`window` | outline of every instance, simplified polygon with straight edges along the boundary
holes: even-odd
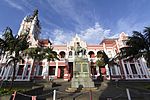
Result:
[[[127,64],[124,64],[125,68],[127,74],[129,74],[128,67],[127,69]]]
[[[72,56],[72,51],[69,51],[69,56]]]
[[[39,75],[42,75],[43,66],[40,66],[39,69]]]
[[[116,75],[115,67],[111,67],[112,69],[112,74],[115,75]]]
[[[134,73],[132,74],[137,74],[136,67],[135,69],[135,64],[130,64],[132,72]]]
[[[24,67],[24,65],[19,65],[19,67],[17,75],[22,75]]]
[[[49,70],[49,75],[55,75],[55,67],[51,67],[50,65]]]

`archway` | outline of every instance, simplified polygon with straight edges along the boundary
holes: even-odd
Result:
[[[66,53],[63,51],[62,51],[59,53],[60,57],[61,58],[65,58]]]
[[[69,56],[72,56],[72,51],[69,51]]]

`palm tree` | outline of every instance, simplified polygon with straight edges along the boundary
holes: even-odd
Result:
[[[57,54],[54,50],[53,52],[53,48],[48,47],[44,49],[43,50],[44,54],[45,52],[44,56],[44,59],[47,59],[48,63],[48,64],[47,68],[49,65],[50,61],[60,60],[59,59]]]
[[[117,63],[115,62],[118,58],[116,56],[112,58],[109,58],[105,52],[103,51],[98,51],[97,56],[98,60],[96,61],[96,65],[99,66],[100,78],[102,78],[101,68],[102,68],[107,65],[108,65],[109,72],[110,78],[110,82],[112,80],[112,76],[110,68],[110,66],[117,65]]]
[[[29,47],[29,48],[25,50],[25,55],[33,59],[34,61],[32,62],[37,61],[43,60],[44,55],[42,51],[41,53],[42,49],[43,48],[37,47]]]
[[[143,32],[143,33],[137,31],[133,31],[133,34],[130,38],[129,36],[129,39],[126,44],[129,46],[127,47],[121,48],[121,58],[127,58],[127,60],[133,60],[134,58],[137,59],[141,57],[144,57],[147,62],[148,66],[150,66],[150,61],[149,63],[150,59],[150,27],[145,27],[144,31]]]
[[[57,53],[54,51],[53,52],[53,48],[48,47],[43,50],[45,54],[44,58],[47,59],[48,62],[56,60],[59,60]]]
[[[29,73],[30,74],[31,74],[32,68],[33,67],[38,67],[33,65],[35,65],[35,63],[38,65],[40,61],[44,59],[44,57],[43,59],[44,55],[41,51],[41,48],[39,47],[29,47],[29,48],[24,51],[26,52],[24,52],[26,57],[28,58],[26,59],[31,58],[32,58],[31,69]],[[29,76],[28,78],[30,78]]]
[[[29,57],[33,59],[32,63],[33,62],[32,66],[33,65],[34,65],[35,62],[39,62],[44,59],[47,59],[48,62],[53,61],[56,59],[59,60],[57,56],[57,54],[54,50],[53,52],[53,48],[47,47],[46,48],[40,47],[34,47],[26,49],[25,54]]]
[[[105,52],[103,51],[98,51],[97,56],[98,60],[96,61],[96,65],[99,66],[100,77],[102,80],[102,77],[101,68],[105,67],[105,64],[106,66],[109,62],[109,59]],[[111,74],[110,73],[110,75],[111,75]]]
[[[12,81],[10,87],[11,90],[12,86],[12,85],[15,78],[16,69],[17,63],[23,58],[20,56],[20,52],[21,52],[28,48],[29,45],[27,41],[27,35],[29,34],[25,34],[18,36],[13,36],[12,30],[11,30],[8,26],[5,30],[2,38],[0,38],[0,43],[1,55],[4,55],[6,52],[7,57],[6,66],[7,67],[10,65],[8,64],[13,64],[12,69],[13,69],[12,76]]]

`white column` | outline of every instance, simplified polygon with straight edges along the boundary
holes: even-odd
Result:
[[[49,64],[47,60],[44,60],[45,64],[43,67],[42,74],[42,75],[45,80],[47,75],[48,77],[49,72],[48,74],[49,68]]]
[[[143,65],[143,67],[146,73],[146,75],[149,79],[150,77],[149,75],[150,75],[148,70],[146,62],[143,62],[144,67]]]
[[[28,70],[26,70],[28,66],[28,58],[26,56],[25,62],[24,69],[23,67],[22,79],[23,79],[26,74],[26,71]]]
[[[28,76],[28,80],[30,80],[30,78],[33,66],[34,62],[34,60],[32,60],[32,62],[30,66],[30,70]]]
[[[56,64],[55,73],[55,77],[57,77],[58,73],[58,60],[56,60]]]
[[[133,75],[131,67],[129,62],[127,60],[127,68],[129,72],[129,75],[131,75],[133,79],[133,76]]]
[[[140,75],[140,77],[142,77],[141,70],[140,72],[140,67],[137,62],[136,60],[135,65],[135,67],[137,71],[137,75]],[[137,77],[139,78],[139,76]]]
[[[142,58],[141,57],[140,62],[142,66],[141,67],[143,71],[144,75],[146,75],[146,77],[149,77],[148,73],[149,74],[147,66],[144,58]]]
[[[118,75],[121,75],[120,67],[118,65],[117,67],[118,71]]]
[[[26,64],[25,63],[24,68],[22,76],[22,79],[25,77],[28,69],[28,64]]]
[[[127,75],[125,67],[123,60],[121,60],[122,65],[125,77],[126,78],[128,78]]]
[[[106,46],[104,42],[103,44],[104,52],[107,53]]]
[[[114,74],[112,70],[112,67],[110,67],[111,75],[115,75]]]
[[[142,77],[143,79],[143,75],[147,75],[146,74],[143,63],[142,59],[140,59],[140,64],[143,72]],[[144,76],[144,78],[145,78],[145,77]]]

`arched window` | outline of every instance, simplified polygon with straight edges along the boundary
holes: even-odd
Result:
[[[72,51],[69,51],[69,56],[72,56]]]
[[[65,54],[67,54],[63,51],[62,51],[59,53],[60,57],[61,58],[65,58]]]

